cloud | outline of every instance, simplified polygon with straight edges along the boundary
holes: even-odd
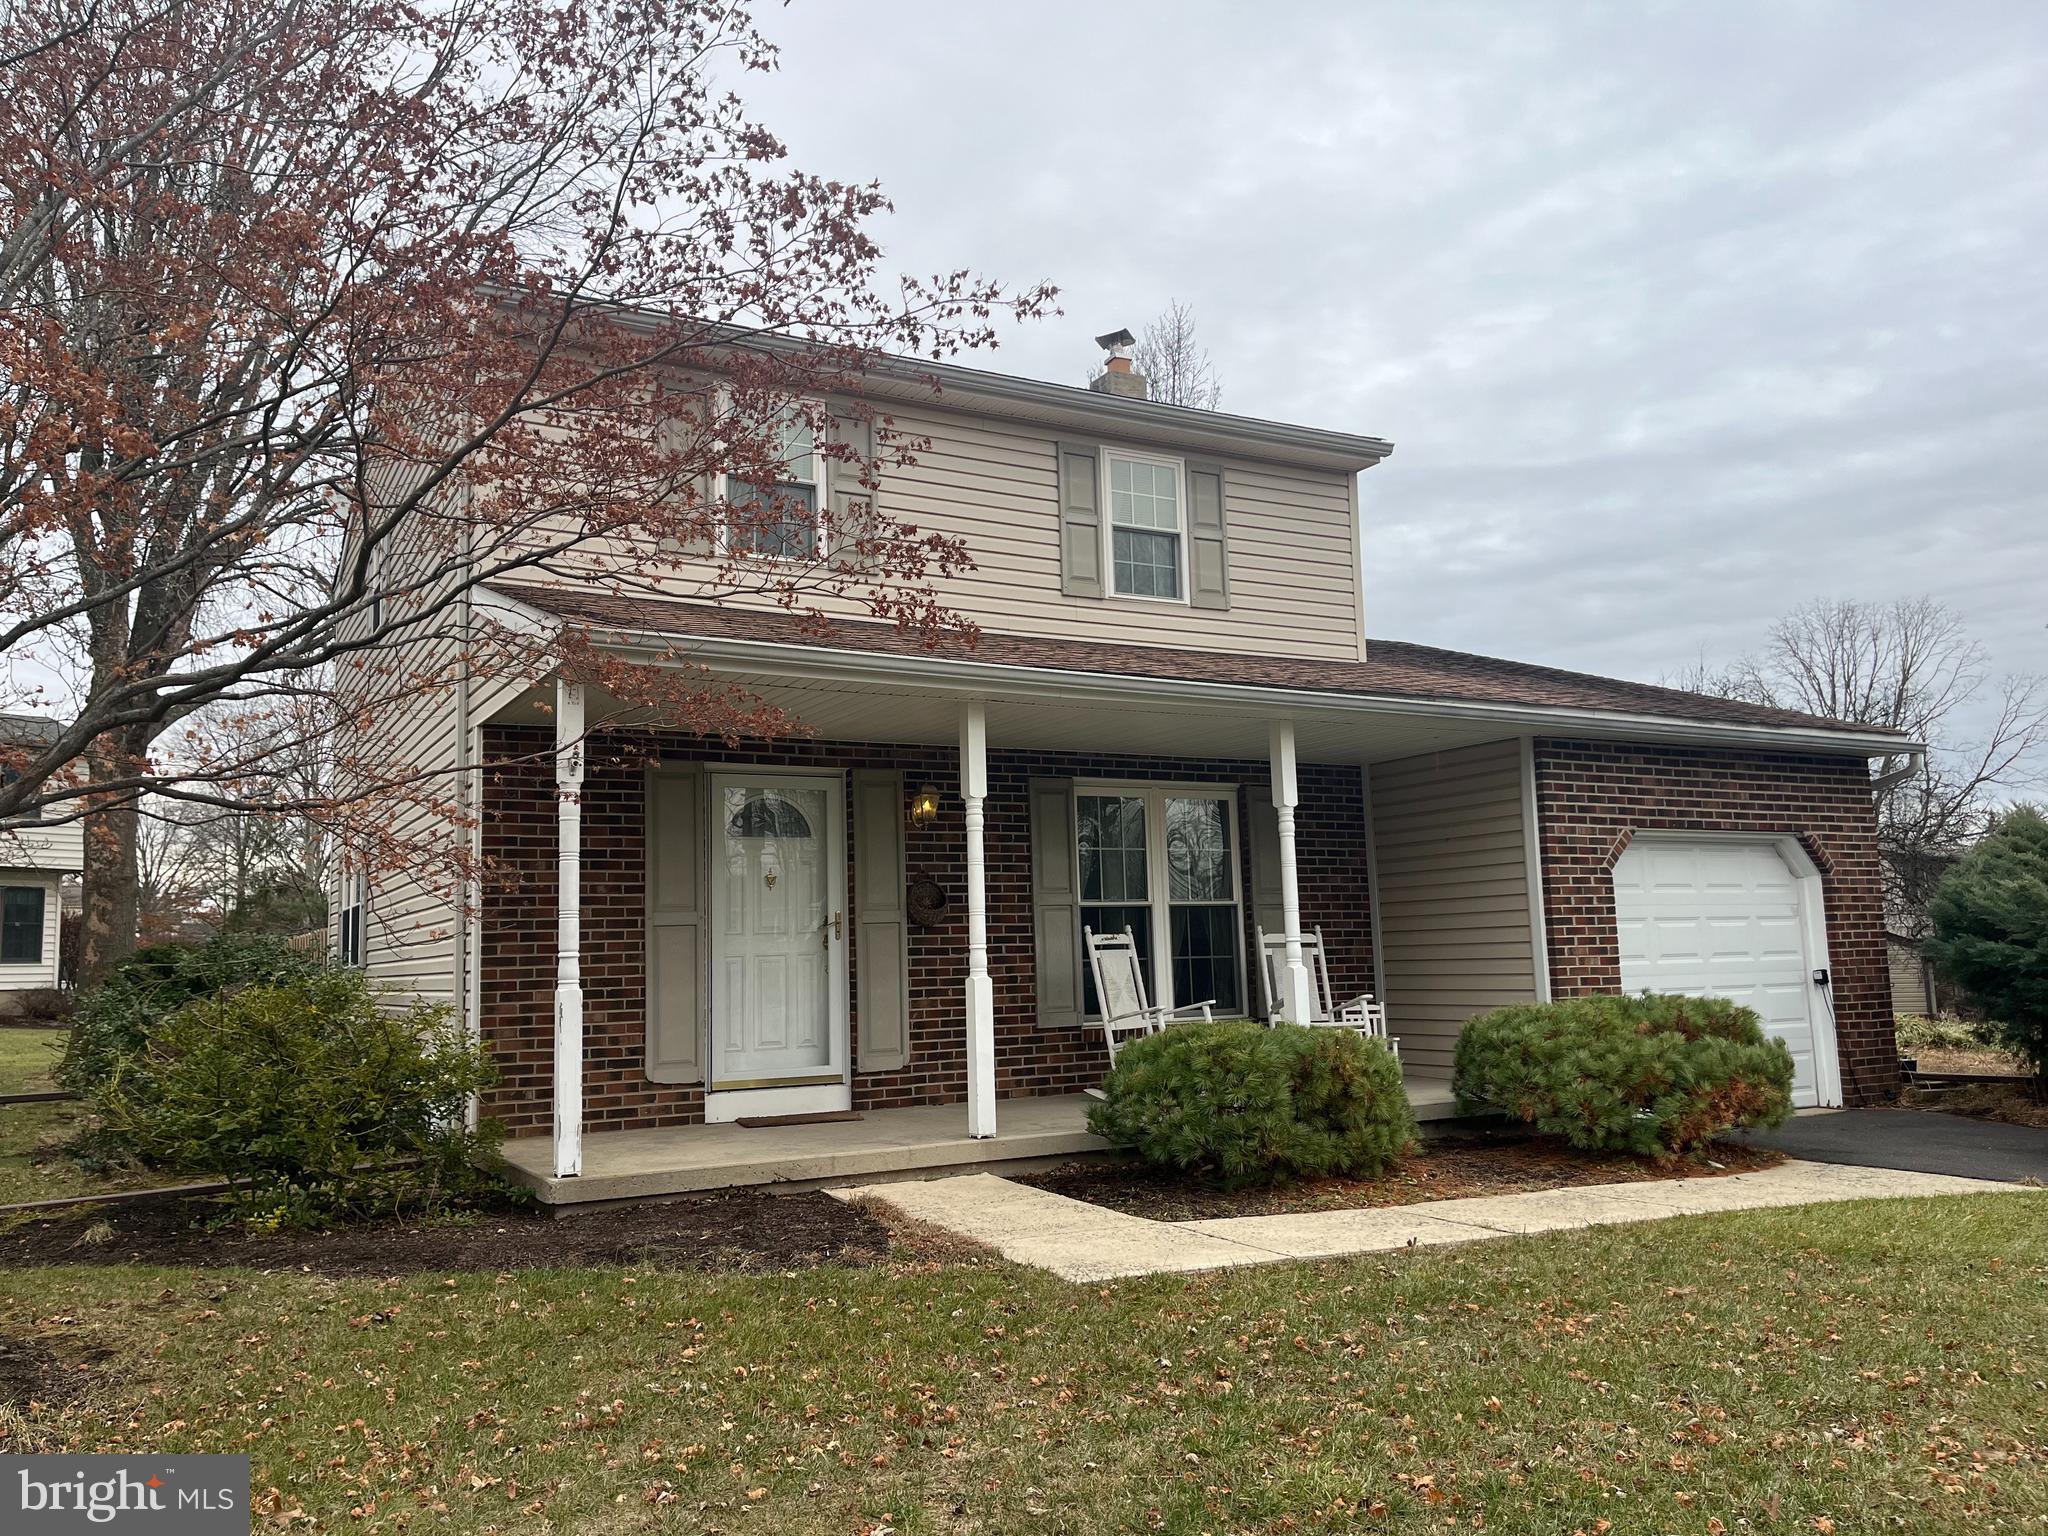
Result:
[[[2048,11],[2014,3],[1884,8],[1845,3],[1608,7],[1041,4],[1025,10],[873,0],[858,6],[805,5],[769,18],[785,45],[783,72],[748,91],[808,170],[882,180],[899,206],[880,231],[896,265],[915,270],[967,264],[1020,281],[1048,277],[1064,287],[1067,318],[1017,330],[985,365],[1048,379],[1076,380],[1092,361],[1095,331],[1144,321],[1174,295],[1194,303],[1233,411],[1387,435],[1397,453],[1365,478],[1372,632],[1640,678],[1755,645],[1773,617],[1810,597],[1934,593],[1962,610],[2002,671],[2048,670]]]

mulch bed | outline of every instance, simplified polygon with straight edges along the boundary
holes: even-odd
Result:
[[[1377,1180],[1332,1179],[1228,1192],[1211,1188],[1184,1174],[1135,1163],[1077,1162],[1016,1181],[1121,1212],[1164,1222],[1414,1204],[1429,1201],[1581,1186],[1757,1171],[1785,1161],[1781,1152],[1729,1143],[1717,1143],[1710,1162],[1666,1164],[1625,1156],[1596,1157],[1574,1152],[1555,1143],[1507,1135],[1433,1137]]]
[[[2015,1078],[2009,1085],[1978,1082],[1948,1087],[1912,1086],[1901,1095],[1901,1105],[1906,1108],[1935,1111],[2048,1130],[2048,1102],[2037,1078]]]
[[[334,1276],[387,1276],[427,1271],[504,1271],[545,1267],[652,1266],[683,1269],[783,1271],[832,1262],[863,1264],[881,1261],[890,1252],[890,1232],[870,1214],[818,1193],[783,1195],[739,1191],[703,1199],[622,1207],[556,1218],[544,1209],[516,1208],[467,1213],[459,1219],[423,1224],[366,1224],[324,1232],[259,1234],[222,1220],[227,1208],[217,1200],[166,1198],[24,1220],[0,1232],[0,1269],[63,1264],[110,1266],[137,1264],[309,1271]]]

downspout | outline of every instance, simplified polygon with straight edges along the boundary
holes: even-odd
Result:
[[[1908,749],[1904,764],[1900,767],[1882,775],[1871,782],[1872,795],[1880,795],[1921,771],[1926,759],[1926,750],[1923,746]]]
[[[469,573],[473,561],[472,488],[466,475],[461,483],[463,557],[460,567],[463,584],[458,600],[455,708],[455,755],[458,808],[467,825],[463,832],[470,855],[454,892],[457,908],[452,986],[458,997],[458,1019],[466,1041],[474,1048],[481,1046],[480,992],[480,912],[481,886],[474,869],[481,852],[480,798],[474,778],[470,649],[473,614]],[[480,1096],[473,1092],[466,1103],[466,1122],[473,1132],[480,1122]]]

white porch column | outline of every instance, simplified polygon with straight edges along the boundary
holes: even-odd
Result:
[[[963,705],[961,713],[960,777],[965,814],[968,944],[968,968],[965,986],[969,1137],[986,1138],[996,1135],[995,1059],[992,982],[987,971],[986,877],[984,851],[984,804],[987,788],[985,705],[976,700]]]
[[[580,976],[580,797],[585,767],[583,686],[558,680],[556,696],[556,772],[558,792],[558,933],[553,1076],[553,1137],[554,1173],[559,1178],[581,1173],[583,1027]]]
[[[1304,958],[1296,858],[1295,811],[1299,799],[1294,726],[1290,720],[1273,721],[1270,732],[1271,788],[1276,817],[1285,946],[1281,992],[1283,1017],[1292,1022],[1305,1023],[1313,1019],[1313,989]]]

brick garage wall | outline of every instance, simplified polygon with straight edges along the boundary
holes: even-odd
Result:
[[[1562,997],[1620,990],[1619,946],[1611,872],[1632,833],[1641,830],[1756,833],[1797,837],[1822,873],[1836,1031],[1845,1100],[1850,1105],[1873,1103],[1894,1091],[1899,1082],[1883,925],[1882,882],[1868,769],[1863,759],[1539,740],[1534,751],[1553,993]]]
[[[900,771],[908,791],[928,781],[941,789],[941,814],[925,827],[906,826],[906,867],[940,882],[952,902],[947,919],[910,932],[911,1058],[899,1072],[854,1073],[853,1100],[858,1109],[963,1102],[967,1090],[962,996],[966,965],[964,828],[955,755],[950,748],[794,741],[727,753],[689,739],[648,737],[593,744],[583,799],[583,952],[586,1130],[597,1131],[695,1123],[703,1119],[703,1088],[650,1083],[644,1075],[644,767],[650,751],[669,761],[800,767],[847,775],[861,767]],[[482,1027],[502,1079],[485,1106],[517,1135],[544,1133],[550,1117],[556,892],[556,806],[549,734],[526,727],[488,728],[483,850],[488,866],[481,949]],[[1027,785],[1036,776],[1267,786],[1266,763],[991,751],[985,833],[990,971],[995,995],[997,1091],[1003,1097],[1072,1092],[1099,1081],[1107,1065],[1098,1028],[1044,1029],[1036,1019]],[[1297,837],[1305,923],[1322,925],[1338,996],[1373,989],[1362,794],[1357,768],[1303,764]],[[1240,878],[1250,869],[1241,795],[1238,820]],[[1247,956],[1252,915],[1246,890]],[[1257,990],[1247,974],[1248,1007]]]

